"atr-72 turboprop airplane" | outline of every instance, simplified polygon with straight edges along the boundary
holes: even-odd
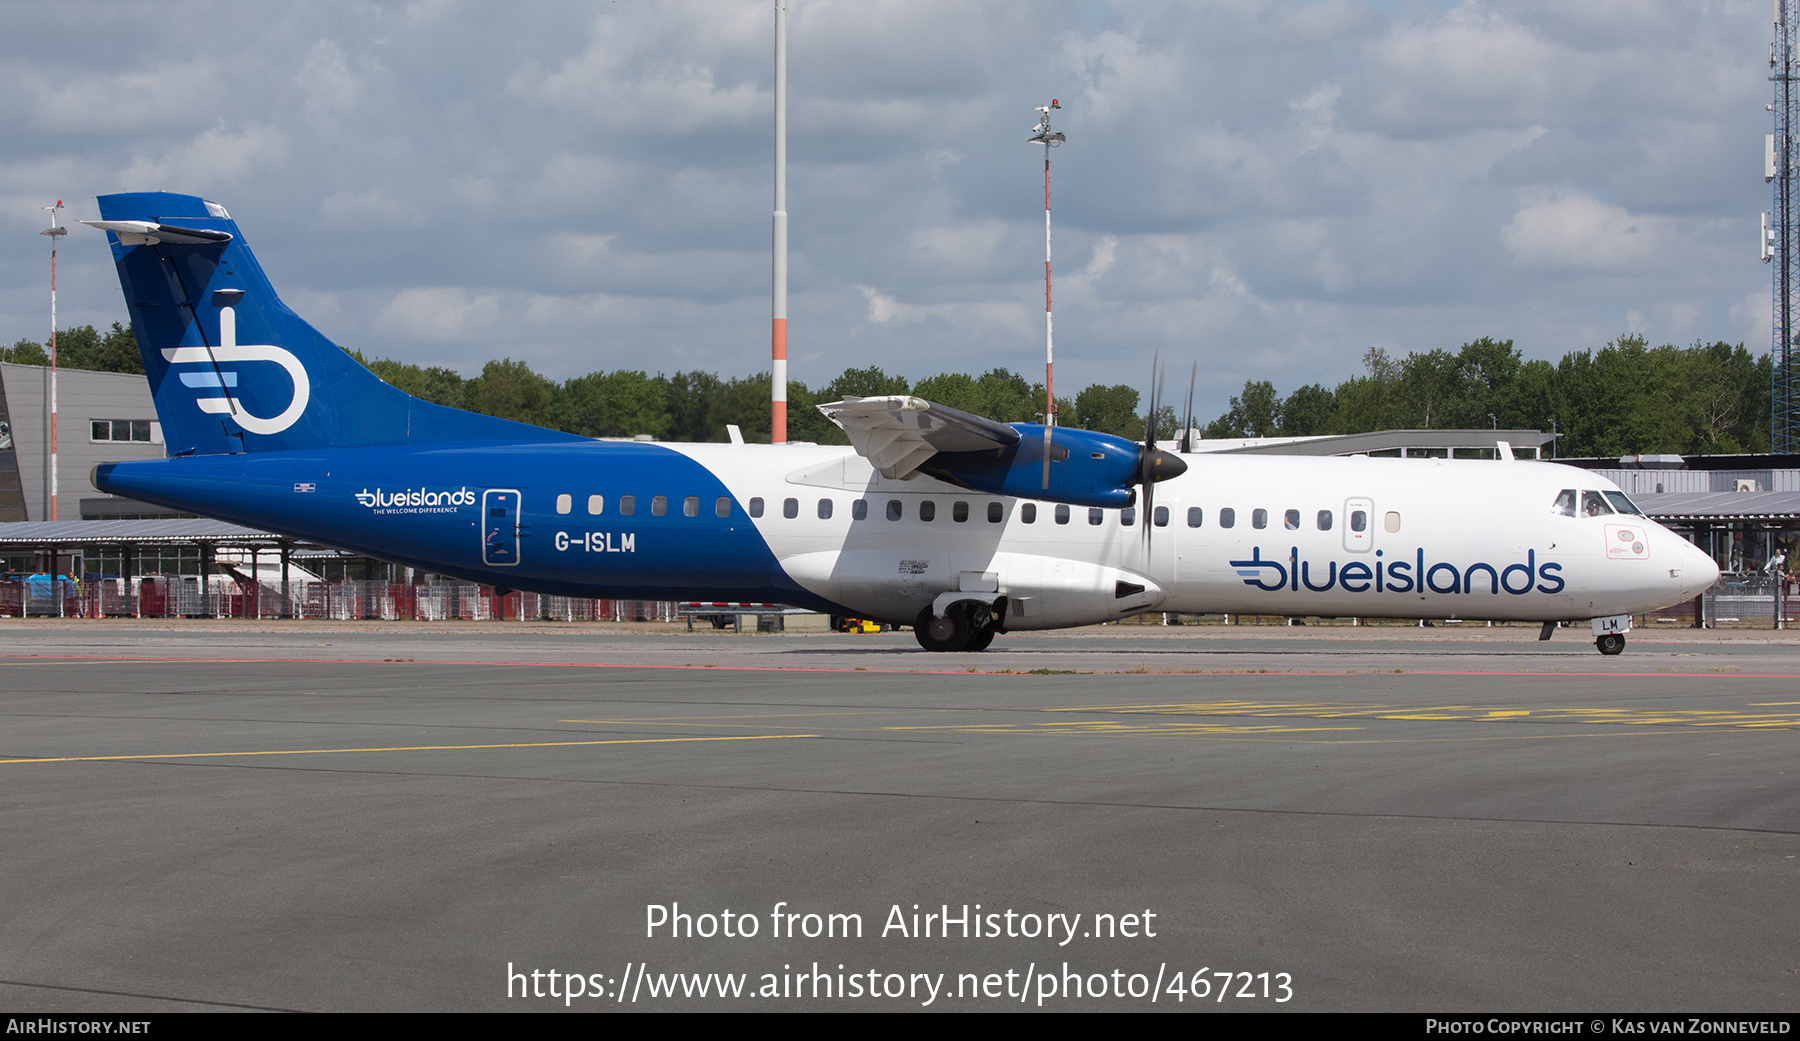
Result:
[[[1591,622],[1601,652],[1619,653],[1633,613],[1679,603],[1713,584],[1719,572],[1709,556],[1644,516],[1616,486],[1582,470],[1536,461],[1441,461],[1194,455],[1079,429],[1000,423],[911,397],[848,399],[822,407],[853,445],[668,444],[590,439],[427,403],[387,385],[282,304],[225,208],[200,198],[164,192],[101,196],[99,228],[107,230],[170,458],[100,465],[93,476],[98,489],[480,582],[559,595],[775,602],[910,625],[927,650],[984,650],[998,632],[1079,626],[1147,611],[1513,620]]]

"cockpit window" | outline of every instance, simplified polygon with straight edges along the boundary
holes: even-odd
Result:
[[[1613,491],[1608,491],[1604,493],[1606,497],[1619,513],[1643,516],[1642,512],[1623,492]]]
[[[1585,490],[1581,493],[1581,515],[1587,517],[1594,517],[1613,514],[1615,512],[1604,496],[1599,491]]]
[[[1562,489],[1557,496],[1551,509],[1554,514],[1570,517],[1576,516],[1577,494],[1574,489]]]

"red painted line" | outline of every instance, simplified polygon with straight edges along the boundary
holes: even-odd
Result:
[[[366,659],[274,658],[239,658],[172,656],[19,655],[0,656],[0,664],[41,660],[103,662],[355,664],[366,665],[425,665],[661,670],[807,672],[814,673],[853,673],[891,675],[1017,676],[1031,673],[971,673],[964,670],[922,670],[724,665],[684,665],[467,660],[385,661]]]
[[[369,659],[291,658],[235,658],[179,656],[44,655],[0,655],[0,663],[43,661],[214,663],[262,663],[473,666],[554,668],[797,672],[804,673],[894,675],[936,675],[1015,678],[1034,675],[1030,670],[1006,672],[992,671],[805,667],[781,666],[597,663],[479,660],[384,661]],[[1667,672],[1460,671],[1407,669],[1401,672],[1338,670],[1224,670],[1189,672],[1134,672],[1095,670],[1090,672],[1052,672],[1045,675],[1164,676],[1271,676],[1341,678],[1353,676],[1429,676],[1681,679],[1765,679],[1792,680],[1800,678],[1800,673],[1774,674],[1726,672],[1681,673]]]
[[[1446,671],[1406,670],[1406,675],[1451,676],[1554,676],[1577,678],[1731,678],[1800,679],[1800,673],[1772,674],[1728,672],[1679,673],[1671,672],[1562,672],[1540,671]]]

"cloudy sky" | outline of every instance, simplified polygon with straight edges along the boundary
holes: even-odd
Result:
[[[1120,381],[1147,388],[1153,354],[1200,371],[1197,411],[1213,416],[1246,378],[1272,378],[1279,390],[1353,375],[1370,345],[1404,354],[1494,335],[1546,359],[1639,331],[1656,343],[1722,339],[1768,350],[1769,269],[1757,259],[1770,30],[1768,2],[1318,2],[1101,3],[790,0],[791,375],[817,387],[847,367],[874,365],[912,377],[1001,366],[1042,377],[1042,150],[1026,143],[1035,105],[1059,98],[1068,143],[1053,154],[1059,388]],[[164,189],[203,195],[227,205],[287,302],[333,339],[375,355],[475,372],[487,358],[513,356],[557,378],[617,367],[747,374],[768,366],[773,14],[769,2],[415,3],[14,2],[0,7],[0,339],[43,338],[48,325],[45,205],[63,198],[71,218],[94,217],[96,193]],[[107,324],[125,315],[102,235],[77,227],[59,253],[61,324]]]

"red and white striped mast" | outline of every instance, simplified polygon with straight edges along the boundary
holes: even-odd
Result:
[[[774,204],[772,238],[772,388],[771,443],[779,444],[787,441],[787,273],[788,233],[786,199],[786,37],[787,19],[786,0],[775,0],[775,72],[774,81],[775,135],[774,158]]]
[[[57,224],[57,211],[64,207],[59,199],[54,206],[44,207],[50,214],[50,227],[39,233],[50,237],[51,245],[50,271],[51,281],[51,333],[49,343],[50,376],[49,389],[50,462],[49,469],[49,520],[58,521],[58,411],[56,326],[57,320],[56,297],[56,254],[59,238],[68,232]],[[49,570],[55,574],[54,559]]]
[[[1053,388],[1053,327],[1051,285],[1051,256],[1050,149],[1065,142],[1065,135],[1051,130],[1050,113],[1054,110],[1060,110],[1060,103],[1054,98],[1047,106],[1039,106],[1034,109],[1040,113],[1040,122],[1032,128],[1034,136],[1028,139],[1028,143],[1041,143],[1044,147],[1044,203],[1046,256],[1045,263],[1046,375],[1046,410],[1044,416],[1044,430],[1045,450],[1043,468],[1043,488],[1049,488],[1050,446],[1055,419],[1055,402]]]

